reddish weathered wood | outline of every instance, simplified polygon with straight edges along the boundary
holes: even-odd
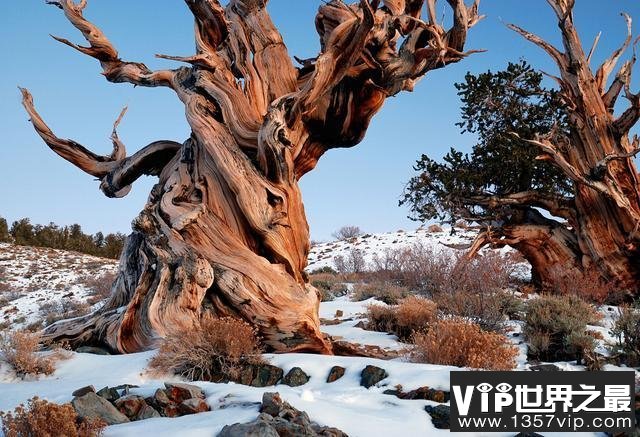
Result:
[[[640,95],[630,92],[631,71],[635,61],[635,51],[630,59],[623,63],[610,84],[608,79],[621,57],[632,41],[630,16],[623,14],[627,27],[627,36],[621,46],[594,71],[590,66],[591,56],[597,45],[597,38],[588,54],[584,50],[573,21],[574,0],[548,0],[558,19],[564,52],[533,34],[514,25],[509,27],[547,52],[555,62],[559,70],[559,76],[554,78],[560,86],[561,94],[569,113],[570,134],[566,137],[553,132],[546,137],[526,140],[541,151],[537,159],[549,160],[574,182],[574,198],[540,198],[524,192],[500,199],[482,199],[483,203],[540,207],[565,220],[565,224],[536,214],[524,214],[512,225],[490,230],[480,235],[474,247],[474,251],[487,244],[512,246],[520,250],[531,263],[543,284],[551,282],[549,271],[558,266],[577,271],[599,270],[603,278],[622,289],[635,293],[640,292],[640,188],[637,169],[633,158],[640,150],[638,137],[630,138],[629,132],[640,116]],[[618,117],[614,113],[614,105],[621,94],[629,100],[629,106]]]
[[[172,89],[183,104],[192,135],[181,144],[167,141],[153,143],[127,159],[117,134],[113,133],[114,153],[109,157],[98,156],[76,143],[56,137],[36,112],[30,95],[25,90],[23,102],[38,133],[54,152],[100,180],[105,194],[120,197],[141,174],[155,174],[159,178],[142,213],[137,217],[123,253],[118,276],[107,304],[93,315],[55,324],[46,330],[45,339],[106,346],[121,353],[148,349],[169,332],[188,332],[202,312],[240,317],[256,325],[270,350],[331,353],[332,347],[319,330],[318,293],[309,283],[304,271],[310,246],[308,228],[298,182],[328,149],[353,146],[362,140],[371,119],[388,97],[409,89],[429,71],[463,59],[467,30],[479,20],[477,2],[468,8],[462,0],[448,0],[454,16],[451,29],[445,29],[435,20],[434,1],[429,1],[429,21],[421,19],[425,0],[361,1],[351,6],[335,0],[320,6],[315,25],[323,47],[318,57],[294,66],[281,37],[266,11],[266,0],[231,0],[225,8],[215,0],[185,0],[195,19],[196,54],[189,56],[157,55],[189,66],[154,72],[141,63],[123,61],[103,33],[83,16],[85,2],[53,1],[88,41],[86,48],[56,37],[62,42],[99,61],[107,80],[142,86],[163,86]]]

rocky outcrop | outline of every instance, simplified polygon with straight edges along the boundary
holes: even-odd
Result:
[[[72,405],[80,418],[100,419],[110,425],[159,417],[175,417],[209,411],[210,409],[206,402],[204,393],[198,386],[181,383],[165,383],[165,388],[157,389],[153,396],[147,398],[129,393],[129,389],[136,386],[124,385],[113,387],[104,387],[96,393],[92,385],[75,390]]]
[[[238,423],[225,426],[217,437],[276,437],[280,436],[335,437],[348,437],[347,434],[336,428],[322,426],[311,421],[306,413],[296,409],[281,399],[278,393],[264,393],[260,410],[260,415],[254,421],[243,424]]]
[[[102,419],[106,424],[111,425],[129,422],[129,418],[121,412],[109,402],[92,391],[80,396],[74,397],[71,403],[76,412],[81,419]]]

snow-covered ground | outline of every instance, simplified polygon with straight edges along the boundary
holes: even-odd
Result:
[[[107,427],[104,436],[214,436],[224,425],[252,420],[256,417],[263,392],[279,392],[282,398],[297,408],[307,412],[312,420],[320,424],[339,428],[351,436],[428,436],[445,434],[449,431],[435,429],[429,416],[424,410],[425,405],[437,405],[433,402],[421,400],[403,400],[382,392],[401,384],[404,392],[424,386],[439,390],[449,390],[449,372],[460,368],[447,366],[411,363],[401,356],[390,360],[298,354],[268,354],[265,358],[286,372],[297,365],[312,378],[307,384],[296,388],[285,385],[257,388],[232,383],[224,384],[196,382],[204,391],[212,411],[178,418],[157,418]],[[0,411],[12,409],[35,395],[57,403],[70,402],[74,390],[90,384],[99,389],[108,385],[132,384],[140,386],[130,392],[148,397],[166,381],[177,381],[174,376],[147,373],[147,362],[157,351],[143,353],[115,356],[70,353],[69,358],[59,362],[53,375],[35,380],[20,380],[0,359]],[[86,274],[97,275],[115,270],[116,262],[67,252],[0,245],[0,266],[5,271],[0,277],[0,291],[15,291],[22,295],[9,303],[15,308],[8,315],[8,321],[23,316],[29,320],[37,316],[39,304],[44,300],[60,299],[72,291],[77,299],[84,299],[89,292],[81,283]],[[444,245],[468,245],[473,235],[470,231],[451,236],[448,231],[437,233],[419,230],[361,237],[351,242],[326,243],[315,247],[310,258],[310,269],[332,265],[334,257],[356,247],[362,249],[367,260],[384,250],[418,242],[447,250],[453,250]],[[323,333],[352,342],[376,346],[389,351],[402,351],[406,346],[393,335],[365,330],[355,326],[363,320],[366,306],[376,301],[352,302],[348,295],[320,304],[320,317],[332,322],[322,326]],[[371,389],[360,386],[360,371],[369,364],[384,368],[390,375]],[[528,370],[521,322],[513,321],[510,325],[509,339],[520,348],[517,370]],[[605,316],[601,326],[591,328],[602,333],[605,338],[599,349],[605,351],[615,307],[604,307],[600,310]],[[325,382],[330,368],[337,365],[347,368],[345,376],[330,384]],[[553,363],[567,371],[584,370],[573,362]],[[624,370],[618,367],[607,365],[605,370]],[[514,435],[496,433],[492,435]]]
[[[107,273],[115,273],[118,261],[95,257],[75,252],[44,248],[29,247],[0,243],[0,323],[7,322],[14,328],[21,328],[42,318],[39,309],[44,302],[54,303],[62,299],[74,299],[85,301],[92,291],[86,283]]]
[[[442,231],[432,232],[428,228],[422,227],[411,231],[400,230],[393,232],[378,234],[364,234],[360,236],[345,240],[317,243],[311,248],[307,270],[311,272],[324,267],[335,268],[336,257],[348,258],[352,250],[358,250],[362,255],[367,266],[371,266],[374,262],[375,257],[384,257],[385,251],[399,249],[419,245],[436,253],[460,253],[469,247],[476,236],[478,231],[474,229],[455,228],[453,234],[450,227],[441,227]],[[530,267],[527,262],[516,264],[515,276],[524,279],[530,278]],[[514,252],[512,248],[506,247],[495,251],[503,254]],[[485,251],[494,249],[483,249]]]

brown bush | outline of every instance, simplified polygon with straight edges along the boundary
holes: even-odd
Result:
[[[616,293],[617,290],[613,284],[602,279],[597,269],[589,269],[584,272],[579,272],[572,270],[566,270],[559,266],[551,270],[549,277],[550,285],[548,291],[558,295],[575,295],[589,302],[597,304],[602,304],[606,302],[610,302],[614,304],[619,303],[618,300],[622,297],[622,293]]]
[[[347,240],[358,237],[358,236],[362,235],[362,231],[359,227],[355,226],[344,226],[332,233],[332,236],[337,240]]]
[[[640,310],[629,306],[621,307],[611,330],[611,334],[616,337],[616,345],[613,347],[615,352],[621,354],[625,363],[630,366],[640,366]]]
[[[400,339],[410,338],[413,333],[427,330],[432,323],[437,319],[437,304],[428,299],[416,296],[410,296],[400,301],[396,309],[396,315],[397,323],[396,334]]]
[[[414,346],[409,357],[415,362],[438,364],[493,370],[509,370],[515,368],[518,351],[505,336],[494,332],[483,331],[478,324],[459,318],[438,320],[426,333],[418,332],[413,335]]]
[[[561,360],[581,360],[585,353],[592,351],[595,347],[594,337],[587,332],[587,324],[595,324],[601,319],[601,315],[596,311],[594,307],[575,295],[567,295],[563,296],[542,296],[528,300],[524,332],[529,345],[529,357],[546,361]]]
[[[346,256],[339,255],[334,257],[334,265],[337,271],[342,274],[359,274],[365,271],[366,267],[366,263],[363,252],[360,249],[352,248],[347,252]]]
[[[430,233],[436,233],[443,232],[443,228],[439,225],[437,224],[433,224],[429,226],[428,225],[427,231]]]
[[[360,301],[374,298],[387,304],[394,305],[409,294],[409,290],[405,287],[398,286],[387,282],[376,281],[369,283],[362,283],[356,284],[353,288],[352,301]]]
[[[244,365],[255,364],[263,362],[256,333],[252,327],[245,322],[229,317],[217,318],[207,313],[199,320],[199,325],[186,335],[182,332],[168,335],[163,342],[158,353],[150,362],[151,369],[161,372],[169,371],[192,380],[204,380],[218,382],[228,380],[237,380]]]
[[[89,304],[85,302],[82,302],[74,298],[64,298],[57,301],[45,302],[41,304],[39,310],[40,314],[44,319],[45,326],[48,326],[60,320],[78,317],[88,314],[91,309]]]
[[[6,437],[49,437],[54,436],[77,437],[92,437],[101,435],[106,423],[99,420],[81,420],[70,404],[59,405],[34,397],[28,401],[28,406],[20,405],[12,412],[0,413],[3,431]]]
[[[111,293],[111,288],[116,278],[116,274],[111,272],[106,272],[98,276],[94,276],[88,275],[81,280],[82,284],[87,288],[91,290],[91,292],[87,301],[91,306],[110,297]]]
[[[370,305],[367,309],[367,316],[369,321],[368,328],[376,331],[394,333],[401,339],[410,339],[414,332],[426,331],[437,318],[437,306],[434,302],[424,298],[416,296],[410,296],[401,300],[397,306]]]
[[[324,301],[332,301],[335,297],[344,295],[348,292],[348,288],[340,276],[329,273],[316,273],[310,275],[309,280],[312,286],[313,286],[320,292],[321,300]]]
[[[437,293],[433,295],[433,299],[441,310],[448,314],[469,319],[479,324],[483,330],[504,333],[507,328],[506,321],[509,319],[517,319],[524,311],[525,306],[522,300],[517,297],[511,292],[496,289],[496,290],[484,292],[470,291],[456,291],[448,293]]]
[[[407,287],[412,290],[434,296],[440,293],[452,294],[458,292],[485,294],[494,293],[508,287],[515,265],[511,257],[491,252],[470,259],[463,255],[456,255],[447,251],[438,251],[432,247],[420,244],[416,244],[408,247],[386,250],[380,254],[373,257],[373,270],[369,275],[377,278],[381,281],[391,282]]]
[[[367,307],[367,317],[368,321],[367,325],[367,329],[380,332],[394,333],[397,325],[397,321],[396,308],[393,306],[378,304],[372,304]]]
[[[0,333],[0,349],[6,362],[11,365],[19,376],[23,376],[29,374],[43,374],[48,375],[54,372],[55,368],[55,362],[61,358],[61,353],[56,353],[44,356],[35,353],[39,350],[40,334],[26,331],[9,331]]]

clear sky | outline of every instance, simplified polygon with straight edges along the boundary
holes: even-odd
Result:
[[[0,1],[0,115],[0,165],[0,215],[11,221],[27,215],[36,223],[81,224],[86,231],[130,232],[130,222],[143,207],[154,178],[140,179],[125,199],[108,199],[98,189],[97,182],[50,151],[32,129],[21,106],[17,85],[29,88],[43,117],[60,137],[73,138],[97,153],[111,153],[109,136],[114,119],[125,104],[130,108],[118,131],[130,153],[157,139],[185,140],[189,133],[182,106],[169,89],[134,88],[125,84],[110,84],[101,76],[98,62],[52,40],[49,33],[84,43],[78,32],[68,23],[59,9],[45,5],[44,0]],[[481,11],[488,16],[469,32],[467,49],[488,49],[487,53],[473,55],[462,62],[428,74],[413,92],[388,99],[380,114],[376,116],[363,143],[353,148],[332,150],[322,158],[317,168],[300,181],[313,239],[327,239],[334,230],[345,224],[357,225],[367,232],[382,232],[418,226],[406,218],[407,210],[396,206],[405,182],[413,175],[412,165],[422,152],[438,159],[452,146],[468,150],[474,137],[461,135],[454,124],[459,118],[459,100],[452,84],[462,81],[465,73],[501,69],[509,62],[523,57],[536,67],[551,72],[556,71],[544,53],[507,29],[503,23],[513,22],[559,45],[558,28],[545,0],[482,0]],[[154,58],[154,54],[188,55],[193,53],[192,17],[181,0],[90,0],[84,15],[102,28],[125,60],[145,62],[150,68],[172,68],[179,64]],[[639,0],[576,0],[576,22],[587,47],[599,31],[603,33],[594,60],[599,62],[624,40],[625,28],[620,12],[626,11],[640,22]],[[292,54],[302,58],[315,57],[319,47],[313,21],[320,0],[271,0],[269,8]],[[440,0],[438,8],[449,17],[450,11],[445,1]],[[640,33],[640,25],[634,26],[635,34]]]

